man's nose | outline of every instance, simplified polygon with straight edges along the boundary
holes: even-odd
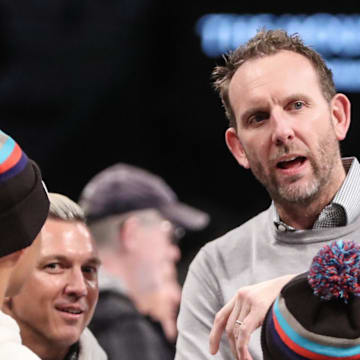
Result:
[[[271,115],[271,121],[273,129],[272,130],[272,142],[276,145],[280,146],[281,145],[286,144],[294,139],[294,133],[292,121],[283,111],[279,110],[275,110]]]
[[[87,295],[88,290],[86,280],[83,273],[81,269],[75,269],[69,273],[67,281],[67,284],[65,288],[65,293],[70,296],[78,297],[82,297]]]

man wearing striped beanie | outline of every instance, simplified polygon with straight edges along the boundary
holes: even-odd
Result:
[[[41,229],[48,215],[49,203],[46,189],[42,180],[40,171],[35,162],[28,158],[17,143],[8,135],[0,130],[0,256],[0,305],[3,305],[5,297],[14,295],[18,293],[35,263],[38,253],[41,236]],[[0,311],[0,358],[15,360],[40,359],[27,348],[21,344],[20,332],[17,323],[9,316]]]

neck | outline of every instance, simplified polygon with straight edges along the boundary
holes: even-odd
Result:
[[[151,315],[152,305],[151,307],[152,294],[146,294],[142,297],[135,296],[132,296],[132,298],[136,307],[141,314],[151,316],[152,314]]]
[[[333,199],[335,195],[340,188],[346,176],[342,163],[340,163],[337,171],[332,172],[337,176],[333,176],[331,180],[324,184],[314,196],[306,201],[296,202],[274,201],[276,207],[281,220],[288,225],[293,227],[296,229],[311,229],[321,212]]]
[[[121,281],[127,288],[126,273],[126,260],[121,253],[115,252],[115,250],[101,249],[100,247],[99,252],[102,264],[102,268],[106,271],[107,274],[111,275],[116,278],[121,280]]]
[[[23,344],[29,348],[43,360],[63,360],[68,352],[70,347],[68,346],[64,347],[56,346],[52,343],[51,344],[45,341],[39,341],[39,339],[34,337],[29,334],[26,334],[26,331],[23,331],[23,328],[21,328],[21,335]]]
[[[134,259],[133,257],[122,254],[106,254],[108,255],[103,254],[102,259],[102,265],[109,274],[115,277],[120,278],[126,288],[127,294],[132,300],[138,311],[146,315],[150,313],[149,304],[149,298],[151,299],[154,290],[158,284],[151,271],[141,268],[138,259]]]

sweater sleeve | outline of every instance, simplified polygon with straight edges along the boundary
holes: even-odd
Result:
[[[220,345],[220,350],[215,356],[210,354],[209,349],[209,336],[216,313],[220,310],[224,303],[223,297],[219,287],[218,278],[215,273],[216,269],[216,261],[206,247],[201,249],[190,265],[184,285],[182,295],[181,305],[177,323],[179,333],[176,348],[176,353],[175,360],[212,360],[216,359],[229,360],[233,358],[231,353],[229,353],[229,347]],[[227,341],[223,335],[222,343]]]

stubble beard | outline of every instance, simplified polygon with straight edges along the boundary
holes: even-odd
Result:
[[[339,144],[336,138],[332,126],[327,134],[322,138],[314,158],[313,154],[307,154],[307,159],[310,163],[312,171],[312,176],[305,184],[297,183],[301,179],[301,175],[294,176],[289,180],[287,184],[281,184],[273,171],[269,176],[265,176],[262,165],[257,161],[253,162],[252,171],[254,175],[258,180],[266,189],[273,200],[278,203],[290,203],[302,205],[306,205],[310,203],[320,195],[323,188],[332,181],[335,159],[340,155]],[[285,153],[290,151],[284,147],[280,152]]]

